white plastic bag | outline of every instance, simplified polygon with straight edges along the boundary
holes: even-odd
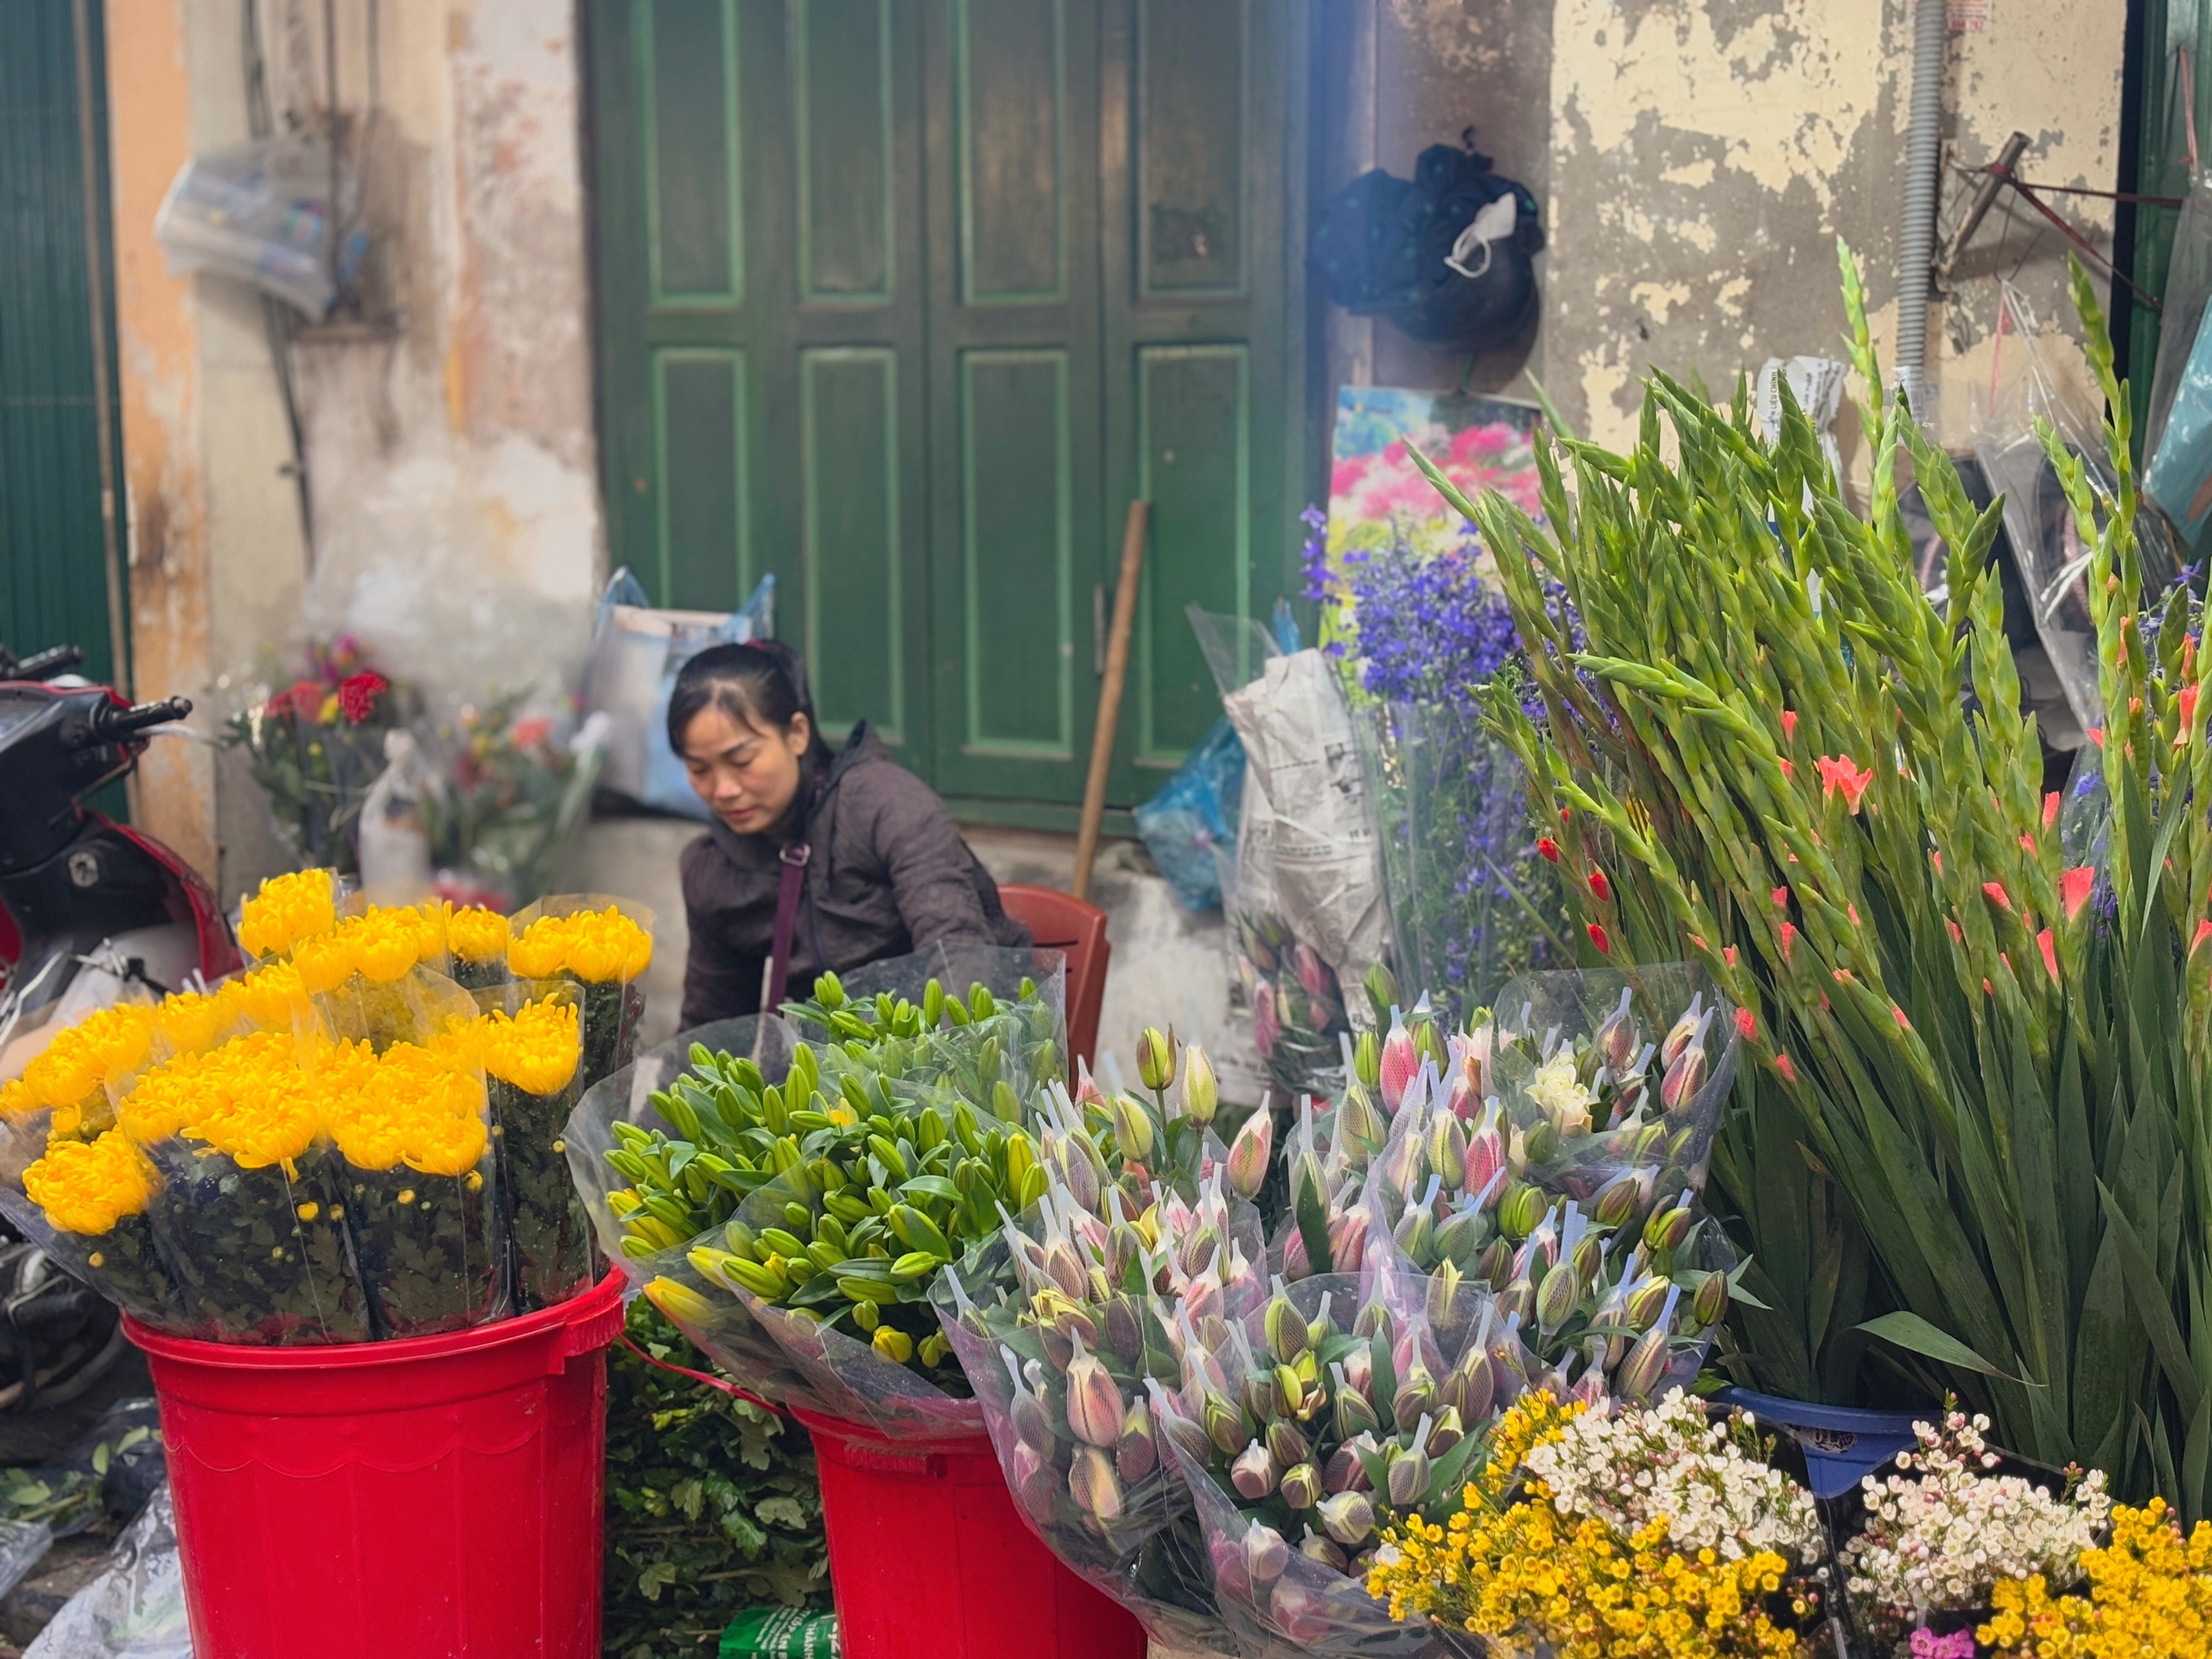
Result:
[[[172,272],[205,270],[238,278],[283,300],[315,322],[324,318],[367,244],[359,230],[333,237],[333,173],[327,143],[316,135],[289,135],[228,147],[192,158],[174,181],[156,216],[156,234]],[[339,169],[336,213],[340,226],[352,219],[359,190],[348,171]]]
[[[765,576],[741,608],[731,613],[653,608],[637,578],[626,568],[615,573],[602,599],[586,683],[587,708],[607,716],[611,741],[600,779],[601,786],[649,806],[705,821],[709,815],[666,741],[666,717],[676,676],[690,657],[715,644],[741,644],[772,636],[775,577]]]
[[[100,1573],[75,1594],[25,1652],[24,1659],[192,1659],[193,1653],[170,1491],[165,1482],[111,1548]]]

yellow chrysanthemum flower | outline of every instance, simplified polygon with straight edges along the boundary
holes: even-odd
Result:
[[[387,1050],[362,1088],[327,1099],[325,1108],[329,1130],[341,1154],[356,1167],[382,1171],[402,1165],[428,1175],[461,1176],[476,1168],[489,1141],[481,1083],[429,1050],[400,1043]]]
[[[550,1095],[566,1086],[575,1075],[581,1056],[578,1009],[575,1003],[543,999],[530,1003],[511,1019],[502,1012],[488,1015],[482,1049],[482,1065],[485,1071],[531,1095]]]
[[[612,905],[604,911],[542,917],[529,925],[509,946],[509,965],[517,975],[528,978],[547,978],[565,973],[591,983],[632,980],[642,974],[652,961],[652,935]]]
[[[85,1236],[99,1236],[110,1231],[121,1218],[143,1212],[159,1183],[154,1169],[137,1145],[118,1130],[111,1129],[92,1141],[62,1141],[50,1146],[45,1155],[24,1171],[25,1192],[58,1230]]]
[[[324,868],[269,878],[256,894],[244,904],[238,934],[239,943],[256,957],[290,954],[301,942],[330,931],[338,925],[335,876]]]
[[[20,1117],[39,1109],[42,1103],[26,1082],[20,1078],[0,1085],[0,1117]]]
[[[168,1054],[200,1052],[214,1046],[239,1019],[236,1002],[217,992],[205,993],[186,992],[168,995],[156,1009],[156,1030],[162,1046]]]
[[[293,955],[304,988],[315,995],[334,993],[356,974],[375,983],[392,983],[404,976],[429,954],[434,959],[442,949],[434,929],[426,928],[419,913],[410,909],[377,908],[345,922],[331,933],[302,944]]]
[[[58,1108],[79,1105],[105,1085],[120,1083],[150,1058],[155,1018],[154,1008],[144,1004],[119,1004],[101,1010],[55,1034],[44,1051],[27,1066],[22,1081],[42,1104]]]
[[[507,951],[512,931],[506,917],[486,907],[454,907],[446,920],[447,945],[454,957],[474,963],[487,963],[499,961]]]
[[[291,963],[276,963],[257,969],[219,986],[216,995],[237,1018],[259,1029],[277,1030],[291,1028],[302,1012],[308,994],[298,969]]]

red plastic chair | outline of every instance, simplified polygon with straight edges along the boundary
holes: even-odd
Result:
[[[998,890],[1006,912],[1029,928],[1039,948],[1061,950],[1066,956],[1065,1017],[1072,1057],[1088,1065],[1092,1061],[1111,952],[1105,912],[1090,903],[1058,890],[1017,884],[1002,884]]]

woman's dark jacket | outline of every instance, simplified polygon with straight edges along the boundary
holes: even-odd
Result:
[[[923,950],[942,940],[973,940],[1007,946],[1029,945],[1029,931],[1005,915],[995,881],[964,842],[933,790],[893,760],[880,741],[862,722],[817,786],[802,836],[811,849],[798,918],[785,996],[804,998],[819,974]],[[683,1028],[758,1012],[766,961],[770,954],[780,874],[779,836],[738,834],[718,821],[683,850],[680,868],[690,936],[682,1016]]]

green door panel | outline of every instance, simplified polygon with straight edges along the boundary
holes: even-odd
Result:
[[[612,548],[663,603],[722,608],[770,570],[779,576],[779,632],[806,652],[820,716],[833,738],[864,716],[946,796],[1067,808],[1080,798],[1098,694],[1100,645],[1128,500],[1148,499],[1153,529],[1110,794],[1122,804],[1147,797],[1218,712],[1183,607],[1262,615],[1291,580],[1304,481],[1300,166],[1308,0],[587,0],[596,206],[602,453]]]
[[[1300,168],[1309,8],[1298,0],[1127,0],[1109,10],[1102,48],[1104,128],[1112,136],[1102,228],[1108,495],[1116,509],[1135,493],[1150,502],[1150,531],[1132,667],[1110,795],[1116,801],[1143,800],[1219,715],[1218,699],[1184,613],[1186,605],[1264,620],[1279,595],[1295,591],[1299,509],[1306,499]]]
[[[929,768],[928,610],[910,600],[929,593],[923,385],[919,129],[920,13],[898,0],[591,0],[588,19],[597,225],[602,460],[613,556],[634,569],[658,603],[729,609],[766,573],[778,576],[778,632],[804,650],[823,727],[834,741],[866,717],[925,775]]]
[[[1096,698],[1086,601],[1102,570],[1099,283],[1095,228],[1098,216],[1097,0],[931,0],[925,39],[926,148],[931,257],[928,348],[931,404],[937,786],[947,795],[1066,803],[1080,800]]]
[[[110,455],[120,453],[114,416],[112,312],[103,303],[95,340],[94,295],[111,293],[107,223],[106,112],[99,7],[89,7],[86,74],[93,91],[92,154],[86,154],[77,43],[70,0],[25,0],[9,8],[4,46],[0,46],[0,640],[22,655],[66,643],[84,647],[86,676],[107,682],[121,671],[111,611],[100,457],[104,417]],[[98,218],[86,234],[87,170]],[[116,616],[128,616],[118,593]],[[99,385],[104,361],[110,384]]]

